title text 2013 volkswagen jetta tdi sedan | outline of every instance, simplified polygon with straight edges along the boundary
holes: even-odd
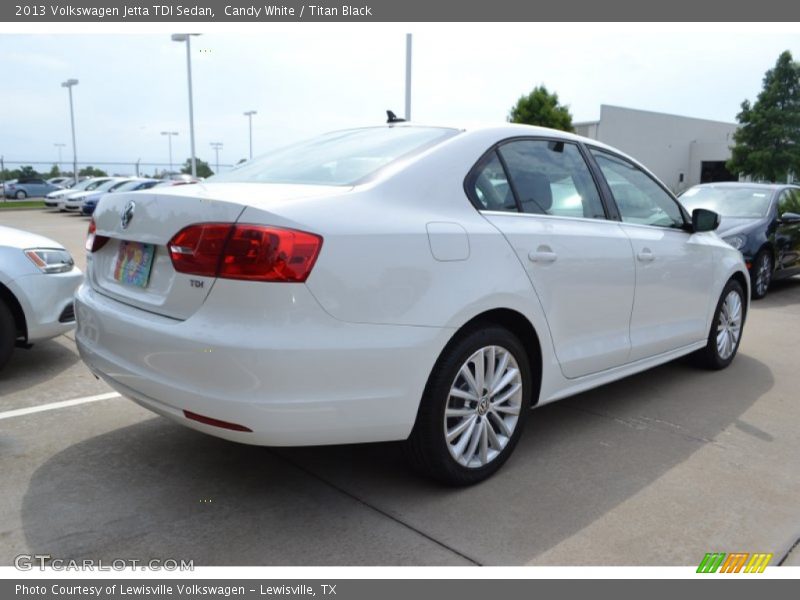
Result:
[[[652,175],[627,156],[593,141],[546,129],[512,125],[469,130],[403,124],[334,132],[246,163],[203,184],[107,196],[98,204],[88,237],[88,278],[77,294],[78,345],[85,363],[115,389],[153,411],[201,431],[235,441],[264,445],[309,445],[405,440],[413,462],[432,476],[453,484],[474,483],[495,472],[513,451],[531,406],[545,404],[694,352],[711,368],[725,368],[736,355],[748,306],[749,279],[740,254],[716,237],[717,214],[699,209],[690,216]]]

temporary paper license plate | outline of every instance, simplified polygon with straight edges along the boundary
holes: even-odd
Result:
[[[121,241],[118,250],[114,272],[114,279],[122,283],[142,288],[146,287],[148,283],[155,250],[155,245],[129,241]]]

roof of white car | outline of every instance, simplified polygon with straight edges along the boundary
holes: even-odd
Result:
[[[572,133],[545,127],[505,122],[487,122],[483,121],[452,123],[426,123],[409,121],[389,123],[372,127],[434,127],[454,129],[465,133],[486,135],[488,137],[495,137],[498,141],[503,139],[517,137],[539,137],[558,138],[571,141],[587,143],[597,147],[611,150],[623,156],[629,156],[619,150],[594,139],[589,138]]]

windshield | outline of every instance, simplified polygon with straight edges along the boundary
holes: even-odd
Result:
[[[134,190],[148,182],[141,180],[134,180],[130,181],[124,182],[114,189],[115,192],[122,192]]]
[[[690,213],[697,208],[702,208],[714,211],[723,217],[736,218],[759,218],[765,216],[769,208],[772,191],[764,188],[748,187],[693,187],[680,196],[679,200]]]
[[[456,134],[458,130],[442,128],[404,126],[400,127],[377,127],[334,132],[272,152],[235,167],[230,171],[210,178],[208,182],[240,182],[339,185],[351,185],[365,178],[394,161],[430,147]]]
[[[71,188],[73,192],[74,191],[90,190],[94,189],[103,182],[107,180],[103,179],[98,179],[100,180],[92,179],[87,179],[78,183],[78,184]]]
[[[118,180],[111,179],[104,182],[95,187],[94,191],[98,192],[102,192],[111,190],[119,186],[123,183]]]

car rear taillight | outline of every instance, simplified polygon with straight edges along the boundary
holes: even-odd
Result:
[[[96,234],[96,225],[93,217],[90,221],[85,246],[86,250],[91,253],[95,252],[102,248],[108,241],[109,237]]]
[[[175,270],[182,273],[222,278],[271,282],[304,282],[310,274],[322,244],[322,236],[296,230],[253,224],[201,223],[188,226],[177,233],[169,243],[168,248]]]
[[[221,256],[233,225],[225,223],[206,223],[188,226],[176,234],[168,244],[169,253],[175,270],[182,273],[213,277],[217,276]]]

